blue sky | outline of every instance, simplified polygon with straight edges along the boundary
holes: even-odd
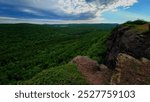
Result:
[[[121,23],[129,20],[144,19],[142,20],[150,21],[150,12],[149,14],[150,10],[150,0],[138,0],[138,3],[135,3],[134,5],[127,9],[121,8],[120,8],[115,12],[108,12],[110,11],[103,13],[103,17],[104,17],[106,22],[121,22]]]
[[[25,23],[52,24],[56,24],[63,23],[61,24],[72,23],[122,23],[129,20],[143,19],[144,20],[150,21],[150,14],[149,12],[150,8],[149,3],[150,5],[150,0],[0,0],[0,23]]]

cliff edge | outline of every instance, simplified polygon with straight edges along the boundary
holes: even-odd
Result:
[[[108,48],[105,59],[104,64],[99,64],[95,61],[85,56],[78,56],[73,59],[72,62],[76,64],[79,70],[85,78],[90,84],[97,84],[101,85],[105,84],[116,85],[150,85],[150,34],[150,24],[147,22],[139,20],[136,20],[138,21],[123,23],[125,24],[120,25],[113,30],[111,35],[107,42],[107,48]]]
[[[113,30],[111,35],[107,42],[107,46],[108,50],[106,55],[105,64],[110,68],[115,68],[116,66],[117,55],[120,53],[124,53],[132,56],[138,59],[141,59],[139,58],[144,57],[150,59],[150,24],[146,22],[138,20],[133,22],[128,22],[117,27]]]

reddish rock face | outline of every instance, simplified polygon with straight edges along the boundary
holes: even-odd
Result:
[[[71,61],[77,65],[78,69],[89,83],[90,84],[99,85],[103,85],[110,84],[110,78],[112,73],[113,72],[104,65],[99,65],[96,61],[92,60],[89,58],[85,56],[78,56],[76,57]]]

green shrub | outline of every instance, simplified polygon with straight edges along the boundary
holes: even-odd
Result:
[[[141,25],[149,23],[143,20],[138,19],[140,20],[130,21],[129,21],[124,24],[130,24]]]
[[[20,84],[35,85],[79,85],[88,84],[87,82],[80,73],[77,68],[76,65],[72,64],[68,64],[60,66],[52,68],[51,68],[44,70],[38,74],[34,76],[34,77],[29,80],[20,82],[17,83]]]

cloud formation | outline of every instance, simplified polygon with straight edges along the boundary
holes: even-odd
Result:
[[[102,13],[108,11],[112,11],[118,8],[118,7],[122,7],[124,8],[129,7],[136,3],[138,1],[136,0],[13,0],[13,3],[12,0],[0,0],[0,4],[1,8],[0,7],[1,13],[0,11],[0,16],[3,16],[16,17],[16,13],[18,13],[17,17],[20,18],[24,18],[24,17],[28,18],[32,18],[41,19],[39,18],[45,19],[64,20],[92,20],[101,19],[101,17]],[[6,10],[9,13],[7,14],[6,15]]]
[[[133,4],[137,2],[137,0],[58,0],[58,3],[59,7],[58,5],[59,10],[66,14],[67,15],[73,15],[77,17],[85,16],[86,19],[95,18],[101,16],[102,13],[106,11],[117,9],[119,7],[129,7],[133,5]]]

